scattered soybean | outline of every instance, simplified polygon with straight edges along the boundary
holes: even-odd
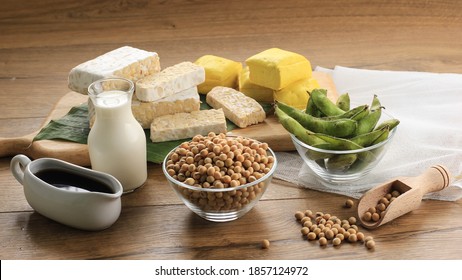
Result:
[[[345,202],[345,207],[347,208],[351,208],[355,205],[354,204],[353,200],[349,199],[348,198]]]
[[[326,246],[330,244],[334,246],[339,246],[344,240],[350,242],[348,243],[362,242],[366,243],[372,240],[372,236],[365,237],[364,233],[360,232],[359,228],[356,224],[357,220],[354,216],[341,220],[336,216],[328,213],[318,212],[314,212],[310,210],[303,211],[296,211],[294,215],[296,220],[302,224],[301,232],[302,236],[305,236],[307,240],[311,241],[318,240],[319,246]],[[371,246],[374,247],[376,243],[371,243],[365,247]]]
[[[322,247],[323,246],[327,245],[327,239],[325,237],[321,237],[320,239],[319,237],[319,243]]]
[[[262,249],[268,249],[270,246],[270,241],[267,239],[265,239],[263,240],[261,246],[262,244]]]
[[[336,246],[340,245],[342,241],[341,239],[336,237],[336,238],[333,239],[332,242],[333,245]]]
[[[365,244],[368,249],[374,249],[375,247],[375,241],[371,239],[372,240],[367,241]]]

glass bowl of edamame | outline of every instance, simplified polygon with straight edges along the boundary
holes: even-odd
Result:
[[[210,133],[206,136],[196,136],[173,149],[166,157],[162,166],[163,172],[169,183],[183,203],[191,210],[204,219],[215,222],[226,222],[234,220],[244,215],[253,208],[265,192],[271,181],[277,165],[276,156],[266,143],[262,143],[255,140],[236,136],[217,135]]]
[[[299,154],[311,170],[319,177],[325,181],[332,184],[339,184],[346,183],[358,180],[370,173],[377,165],[383,157],[396,132],[396,128],[393,128],[386,139],[374,145],[359,149],[349,150],[328,150],[311,146],[301,141],[291,133],[292,140]]]
[[[386,112],[377,95],[373,95],[371,104],[364,104],[351,107],[348,93],[342,94],[335,103],[328,98],[326,90],[320,89],[315,89],[311,93],[305,110],[300,110],[278,101],[275,110],[275,114],[284,128],[290,133],[294,144],[298,152],[310,169],[323,180],[333,184],[341,184],[357,180],[368,174],[381,160],[393,138],[400,120],[394,118]]]

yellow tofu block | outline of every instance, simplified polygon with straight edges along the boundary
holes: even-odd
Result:
[[[319,83],[313,78],[307,78],[309,79],[304,79],[297,81],[282,89],[275,91],[273,96],[275,101],[279,101],[296,108],[302,110],[306,109],[307,103],[309,99],[309,94],[306,92],[311,92],[313,89],[320,88]]]
[[[237,88],[238,84],[238,76],[242,68],[242,64],[238,62],[224,58],[212,55],[204,55],[195,61],[195,63],[205,68],[205,82],[198,85],[198,89],[199,93],[203,94],[207,94],[211,89],[217,86],[220,86],[233,88]]]
[[[249,68],[245,66],[240,73],[238,81],[239,85],[239,91],[243,93],[247,96],[252,98],[259,102],[269,102],[269,103],[273,102],[273,90],[269,88],[263,87],[255,84],[250,81],[249,76]]]
[[[310,78],[312,74],[311,64],[305,57],[299,54],[277,48],[271,48],[252,56],[246,60],[246,64],[249,66],[250,72],[250,80],[254,83],[261,86],[270,88],[274,90],[279,90],[287,86],[296,81],[303,79]]]

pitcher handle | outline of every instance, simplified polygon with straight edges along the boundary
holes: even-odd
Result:
[[[21,185],[23,184],[24,174],[24,169],[31,161],[27,156],[20,154],[12,158],[10,165],[10,168],[12,173],[16,179]]]

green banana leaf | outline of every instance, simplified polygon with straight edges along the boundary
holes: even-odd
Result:
[[[83,104],[72,108],[65,116],[59,119],[50,121],[34,138],[33,141],[46,140],[63,140],[83,144],[87,144],[87,138],[89,133],[88,106]],[[162,163],[168,152],[185,141],[191,140],[189,139],[185,139],[155,143],[150,140],[150,129],[145,129],[147,148],[147,161],[155,163]],[[201,110],[212,109],[205,101],[205,96],[201,94]],[[261,103],[262,107],[267,113],[271,111],[273,104]],[[230,131],[238,128],[235,124],[228,120],[227,121],[227,130]]]
[[[90,130],[89,126],[88,111],[88,106],[85,104],[79,105],[81,106],[72,107],[68,113],[63,117],[59,119],[52,120],[44,127],[41,130],[34,138],[33,141],[42,140],[51,140],[56,139],[69,141],[78,143],[87,144],[87,137]]]

